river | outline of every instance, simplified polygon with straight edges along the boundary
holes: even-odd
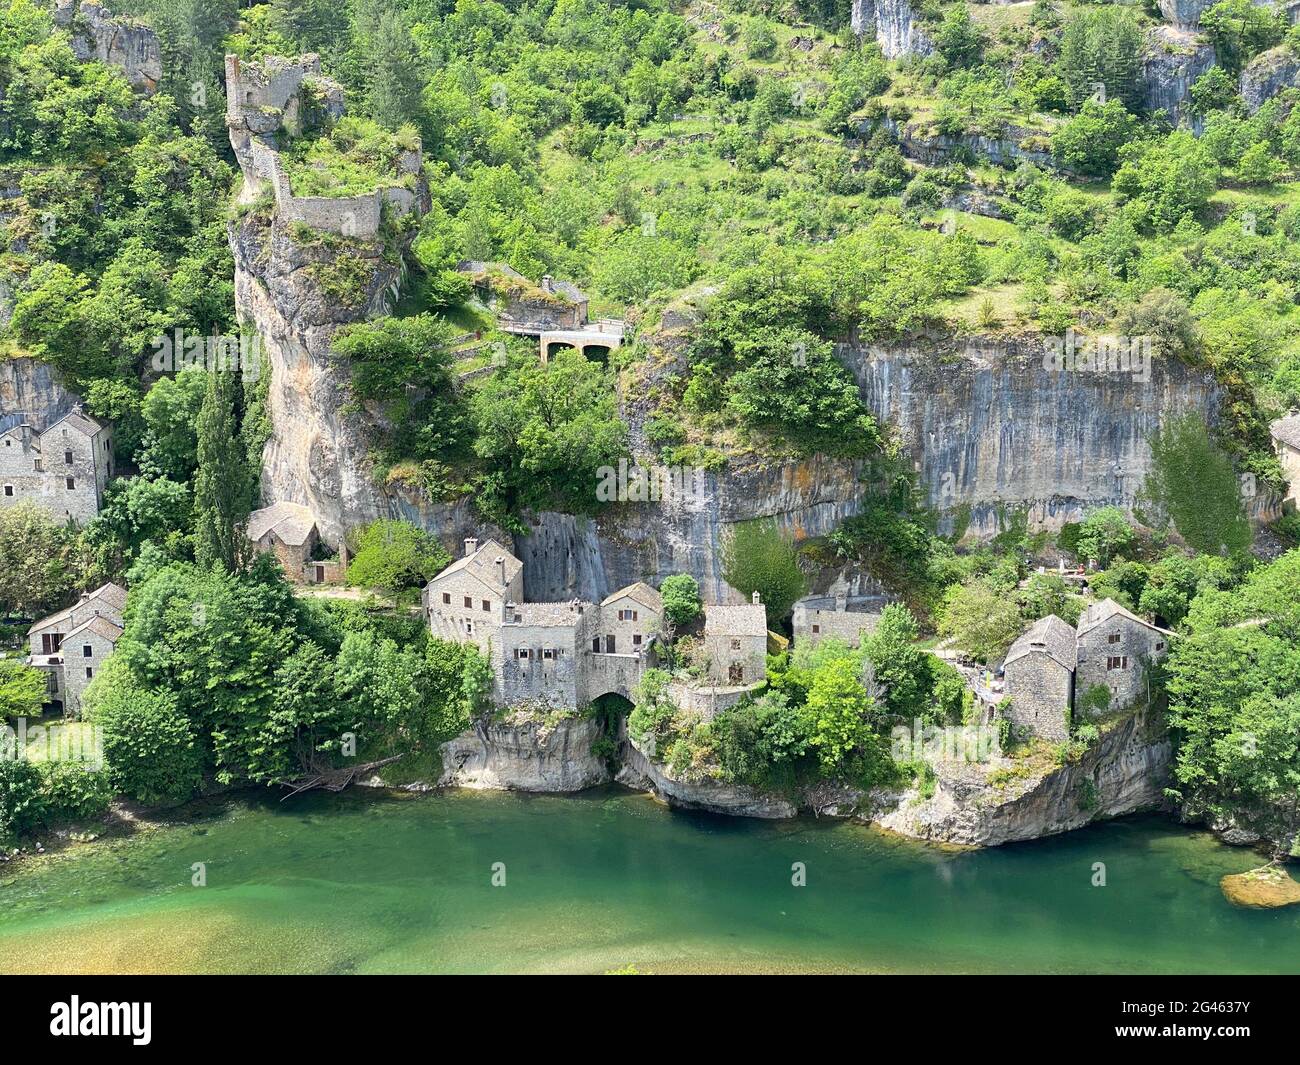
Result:
[[[827,821],[764,822],[671,811],[638,794],[608,789],[571,797],[459,792],[393,796],[356,789],[342,795],[308,794],[282,804],[256,795],[186,808],[181,821],[76,847],[0,870],[0,972],[350,973],[355,972],[603,972],[631,967],[640,972],[1300,972],[1300,910],[1239,911],[1222,898],[1218,877],[1260,864],[1258,856],[1157,817],[1143,817],[1102,824],[1056,838],[983,851],[949,850],[903,841],[859,825]]]

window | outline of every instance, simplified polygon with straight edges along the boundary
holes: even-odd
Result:
[[[555,653],[553,649],[547,648],[543,650],[542,655],[543,659],[552,659],[555,657]]]
[[[68,490],[75,490],[75,478],[71,477],[66,477],[66,486]]]
[[[449,593],[444,592],[442,595],[442,601],[444,605],[449,605],[451,601],[451,597]]]
[[[43,472],[43,460],[40,458],[34,458],[33,465],[34,472]]]
[[[52,695],[57,694],[59,689],[58,676],[57,671],[48,671],[46,674],[46,693]]]
[[[812,624],[811,630],[813,634],[820,634],[820,624]]]
[[[73,459],[73,452],[69,450],[64,452],[65,462],[66,465],[72,465],[74,460]]]
[[[14,497],[14,486],[7,483],[4,487],[4,497]]]
[[[595,654],[600,652],[600,640],[599,636],[593,638],[592,643],[592,650]]]
[[[618,619],[621,621],[634,621],[638,620],[638,613],[636,610],[628,609],[626,610],[618,610]]]
[[[632,638],[632,642],[634,647],[640,647],[642,644],[642,634],[634,634]]]
[[[1120,642],[1120,635],[1117,633],[1113,633],[1108,635],[1108,644],[1116,644]]]
[[[530,658],[530,650],[526,648],[519,648],[517,651],[517,657],[522,660]]]
[[[741,640],[732,638],[731,643],[731,650],[741,650]]]
[[[42,635],[42,653],[48,655],[58,653],[61,647],[62,633],[47,633]]]
[[[468,596],[463,596],[463,604],[465,609],[472,609],[473,603],[472,597]]]
[[[1163,651],[1165,648],[1165,643],[1162,641],[1158,641],[1155,646],[1155,651]]]
[[[490,601],[486,599],[481,601],[481,606],[483,611],[490,611],[491,607]]]
[[[473,627],[473,621],[468,619],[465,623],[465,631],[467,635],[473,635],[474,630]]]
[[[87,666],[85,669],[85,675],[87,679],[91,679],[93,676],[93,671],[92,667]]]
[[[1128,669],[1128,656],[1110,656],[1107,660],[1107,670]]]
[[[93,657],[93,647],[90,645],[83,645],[83,658],[89,658]]]
[[[610,654],[616,653],[616,637],[612,634],[607,634],[605,638],[605,653]]]

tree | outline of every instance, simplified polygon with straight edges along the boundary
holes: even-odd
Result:
[[[1154,508],[1155,516],[1173,524],[1188,545],[1199,552],[1213,554],[1230,554],[1247,551],[1253,535],[1242,505],[1241,485],[1229,457],[1211,440],[1203,420],[1190,414],[1168,422],[1158,430],[1151,442],[1152,468],[1141,490],[1141,497]]]
[[[391,595],[412,587],[422,587],[451,562],[450,556],[435,539],[409,523],[398,520],[379,520],[368,525],[359,536],[355,553],[348,566],[348,583],[353,586],[379,588]]]
[[[689,574],[673,574],[664,579],[660,587],[664,616],[676,629],[690,625],[701,613],[701,603],[698,582]]]
[[[1142,104],[1139,80],[1143,35],[1131,11],[1121,7],[1107,6],[1082,11],[1069,21],[1062,35],[1057,69],[1070,88],[1075,105],[1080,106],[1095,93],[1097,84],[1103,85],[1106,99],[1121,100],[1128,111],[1136,113]]]
[[[874,782],[893,768],[885,744],[872,728],[878,714],[878,706],[866,690],[858,670],[852,660],[840,659],[825,664],[815,675],[802,710],[809,747],[816,755],[823,774],[834,779],[847,779],[863,786]]]
[[[46,811],[41,793],[42,775],[38,767],[28,760],[0,759],[0,840],[10,841],[28,834],[42,823]]]
[[[0,509],[0,612],[33,616],[55,605],[72,589],[75,579],[75,533],[52,519],[46,510],[26,501]]]
[[[165,476],[181,483],[187,483],[193,474],[198,460],[197,424],[208,387],[207,375],[200,369],[186,369],[171,377],[161,377],[147,392],[141,404],[141,414],[146,427],[140,467],[152,476]]]
[[[1108,176],[1117,169],[1120,148],[1132,138],[1138,129],[1138,120],[1126,110],[1121,100],[1112,99],[1103,104],[1087,100],[1079,112],[1056,129],[1051,138],[1053,156],[1066,168],[1085,174],[1096,176]]]
[[[722,543],[722,572],[724,580],[748,598],[757,591],[765,607],[769,626],[774,626],[789,613],[795,601],[805,593],[806,581],[798,566],[795,548],[779,531],[774,521],[758,519],[734,525]]]
[[[1094,562],[1104,568],[1117,558],[1121,557],[1133,547],[1137,540],[1137,534],[1125,513],[1117,507],[1107,506],[1089,511],[1080,526],[1077,539],[1076,554],[1080,559]]]
[[[102,729],[104,759],[114,788],[143,803],[180,802],[192,796],[201,782],[202,757],[192,723],[169,691],[143,688],[125,664],[114,658],[100,670],[84,694],[84,716]]]
[[[994,588],[983,578],[973,578],[965,583],[950,590],[941,608],[938,629],[941,635],[952,638],[955,645],[984,663],[994,663],[1001,658],[1023,629],[1023,620],[1014,599]]]
[[[915,645],[919,630],[915,619],[905,605],[892,603],[884,608],[876,628],[865,640],[862,646],[875,682],[883,691],[882,700],[888,712],[907,721],[923,716],[929,707],[931,675],[927,663],[929,656]]]
[[[1121,164],[1112,181],[1112,190],[1121,204],[1131,201],[1152,230],[1162,232],[1171,229],[1186,216],[1203,210],[1217,186],[1220,169],[1208,148],[1189,131],[1180,129],[1174,131],[1162,140],[1134,141],[1119,150]]]
[[[251,507],[253,484],[247,453],[238,430],[235,407],[240,388],[237,374],[227,371],[215,371],[207,374],[207,388],[197,422],[197,448],[198,466],[195,482],[195,558],[203,567],[219,563],[229,574],[241,571],[252,551],[244,532]]]
[[[1281,41],[1287,25],[1286,16],[1281,12],[1255,5],[1251,0],[1221,0],[1201,13],[1200,26],[1213,43],[1218,63],[1224,68],[1226,73],[1235,79],[1245,65],[1256,55]]]
[[[15,659],[0,658],[0,723],[6,718],[26,717],[39,718],[46,693],[46,672],[30,667]]]
[[[934,41],[936,49],[951,68],[969,67],[978,63],[984,46],[984,37],[972,21],[966,3],[959,3],[946,10],[935,34]]]

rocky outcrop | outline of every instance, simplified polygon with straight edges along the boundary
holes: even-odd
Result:
[[[629,739],[625,744],[623,763],[616,777],[618,782],[632,788],[649,791],[669,805],[729,815],[769,819],[780,819],[794,817],[798,810],[793,804],[781,798],[713,780],[694,781],[675,775],[665,766],[652,760]]]
[[[1195,410],[1211,423],[1217,418],[1218,396],[1214,383],[1175,360],[1153,355],[1148,381],[1135,380],[1139,373],[1045,369],[1042,336],[957,338],[927,333],[898,342],[845,346],[840,354],[857,378],[868,407],[894,427],[916,467],[929,505],[943,513],[941,528],[951,534],[959,523],[972,535],[993,535],[1011,510],[1024,510],[1032,528],[1055,528],[1078,519],[1088,507],[1111,504],[1130,509],[1151,467],[1150,438],[1167,416]]]
[[[897,59],[908,55],[927,56],[934,52],[934,43],[917,23],[909,0],[853,0],[851,12],[851,29],[857,36],[874,38],[886,59]]]
[[[936,765],[937,779],[932,796],[923,800],[914,788],[901,796],[895,809],[873,814],[871,819],[881,827],[917,839],[977,846],[991,846],[1052,835],[1078,828],[1095,821],[1164,805],[1163,792],[1172,762],[1172,744],[1163,732],[1152,729],[1142,715],[1134,715],[1112,727],[1076,762],[1019,777],[1010,765],[995,766],[947,762]]]
[[[40,432],[71,411],[79,400],[77,396],[63,388],[50,364],[28,357],[0,359],[0,433],[26,421]]]
[[[69,29],[73,53],[82,61],[95,60],[120,69],[132,87],[146,94],[154,93],[162,76],[161,48],[158,36],[148,25],[131,19],[113,18],[108,10],[91,0],[84,0],[78,9],[74,0],[55,0],[55,22]]]
[[[539,722],[513,724],[502,722],[482,722],[442,746],[443,772],[437,784],[479,789],[539,792],[573,792],[608,782],[612,776],[604,761],[592,753],[593,744],[604,734],[601,722],[592,718],[569,718],[549,727]]]
[[[878,122],[894,136],[903,155],[928,166],[943,165],[959,153],[987,160],[996,165],[1013,166],[1026,161],[1045,167],[1061,168],[1054,162],[1045,137],[1041,132],[1011,125],[998,137],[972,133],[942,134],[934,131],[928,124],[905,122],[886,116]],[[867,137],[874,131],[877,122],[867,121],[861,125],[860,132]]]
[[[1142,57],[1143,107],[1150,112],[1163,110],[1175,126],[1187,118],[1191,86],[1216,63],[1215,50],[1206,38],[1190,30],[1169,26],[1159,26],[1152,29],[1147,36]]]
[[[1159,7],[1163,20],[1181,29],[1194,29],[1198,27],[1201,14],[1207,7],[1211,6],[1214,0],[1159,0]]]
[[[1300,86],[1300,58],[1285,45],[1260,54],[1242,71],[1239,81],[1239,92],[1249,111],[1254,114],[1269,99],[1286,89]]]

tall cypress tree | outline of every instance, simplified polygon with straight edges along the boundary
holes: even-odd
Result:
[[[244,532],[251,506],[253,483],[246,447],[239,433],[236,412],[236,398],[241,386],[237,373],[215,370],[208,373],[207,388],[197,422],[198,467],[195,479],[195,559],[205,567],[217,562],[232,574],[243,568],[251,555]]]

